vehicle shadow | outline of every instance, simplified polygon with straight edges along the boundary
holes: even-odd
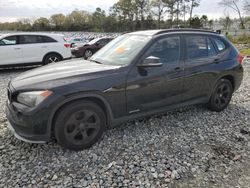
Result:
[[[6,68],[8,67],[4,68],[5,67],[1,68],[0,66],[0,74],[5,73],[16,73],[23,72],[36,68],[40,67],[38,66],[29,66],[27,67],[20,67]]]

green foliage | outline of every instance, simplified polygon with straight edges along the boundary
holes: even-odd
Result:
[[[109,14],[100,8],[96,8],[95,12],[91,13],[83,10],[73,10],[69,15],[59,14],[55,14],[48,18],[41,17],[33,21],[26,19],[11,23],[0,23],[0,30],[36,31],[85,31],[108,32],[121,32],[138,30],[162,28],[183,27],[193,27],[197,28],[206,27],[209,23],[206,16],[200,17],[192,17],[192,12],[194,8],[199,6],[200,0],[118,0],[110,9]],[[189,18],[190,21],[186,20]]]
[[[241,48],[240,53],[245,56],[248,55],[249,57],[250,53],[250,48],[245,48],[247,49],[242,49]]]
[[[238,44],[250,44],[250,36],[248,35],[243,35],[238,37],[234,37],[230,35],[227,36],[229,40],[233,43]]]

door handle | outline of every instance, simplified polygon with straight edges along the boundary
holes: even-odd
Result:
[[[42,46],[42,48],[47,48],[47,46]]]
[[[16,50],[20,50],[22,48],[13,48]]]

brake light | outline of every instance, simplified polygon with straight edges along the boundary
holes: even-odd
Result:
[[[241,64],[243,63],[244,56],[240,54],[238,54],[237,59],[240,65]]]
[[[70,48],[71,45],[69,43],[65,43],[64,45],[66,48]]]

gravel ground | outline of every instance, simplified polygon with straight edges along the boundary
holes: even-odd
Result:
[[[63,149],[55,143],[51,143],[42,145],[25,143],[14,138],[7,128],[7,121],[4,114],[4,105],[6,98],[6,85],[9,79],[15,76],[24,70],[1,71],[0,77],[0,187],[120,187],[225,187],[249,187],[250,183],[250,66],[246,66],[243,83],[239,90],[234,94],[233,99],[229,107],[221,113],[211,112],[200,106],[193,106],[156,116],[130,122],[106,132],[104,138],[90,149],[79,152],[74,152]]]

